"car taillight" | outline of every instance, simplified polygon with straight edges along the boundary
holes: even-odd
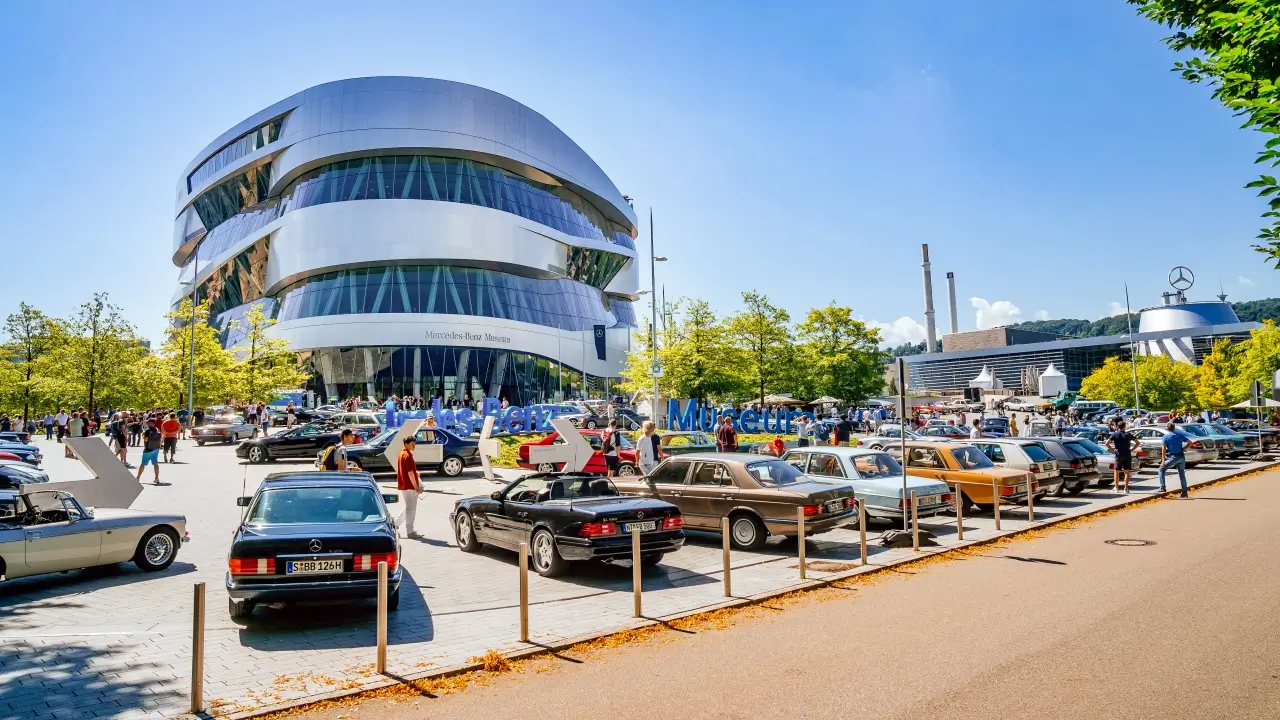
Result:
[[[394,572],[398,565],[398,553],[388,553],[386,554],[365,554],[355,555],[353,559],[353,571],[376,571],[380,562],[386,562],[388,566],[388,572]]]
[[[1029,467],[1030,471],[1034,473],[1042,471],[1038,464],[1032,463]]]
[[[662,530],[671,530],[682,529],[683,525],[683,515],[675,515],[673,516],[669,516],[663,519],[662,526]]]
[[[614,523],[585,523],[579,528],[578,535],[581,537],[596,537],[617,535],[617,525]]]
[[[1070,467],[1074,469],[1078,469],[1081,465],[1080,461],[1078,460],[1072,460],[1070,463]]]
[[[854,497],[848,497],[844,499],[844,508],[857,508],[857,499]]]
[[[521,445],[519,448],[519,459],[526,461],[529,459],[529,450],[527,446]]]
[[[942,502],[949,503],[953,502],[954,496],[950,493],[945,493],[941,496],[942,498]]]
[[[1000,490],[1001,496],[1012,495],[1016,492],[1016,488],[1011,486],[1002,486]]]
[[[820,514],[822,510],[822,505],[807,505],[803,507],[803,513],[806,517],[810,516],[814,516]]]
[[[228,568],[231,575],[271,575],[276,573],[275,558],[228,558]]]
[[[1203,445],[1198,441],[1194,441],[1188,444],[1190,447],[1196,449],[1203,449]]]

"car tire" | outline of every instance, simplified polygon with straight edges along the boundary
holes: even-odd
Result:
[[[641,555],[641,567],[651,567],[656,566],[661,562],[665,555],[665,553],[654,553],[650,554]]]
[[[254,609],[254,604],[248,600],[228,598],[228,610],[230,618],[234,621],[245,621],[249,619]]]
[[[473,553],[479,550],[483,544],[477,538],[475,533],[474,522],[469,513],[465,510],[459,512],[455,517],[454,524],[455,536],[459,549],[464,552]]]
[[[196,442],[197,446],[202,447],[204,446],[205,442],[206,441],[201,440],[197,440]]]
[[[462,474],[465,467],[465,463],[462,458],[455,455],[451,455],[445,457],[438,469],[439,474],[449,477],[456,477]]]
[[[1065,492],[1073,495],[1078,495],[1085,489],[1085,485],[1078,485],[1071,488],[1066,488],[1064,484],[1061,488],[1065,489]]]
[[[398,587],[389,594],[387,601],[387,611],[396,611],[398,608],[400,600],[400,588]]]
[[[1051,495],[1054,497],[1063,497],[1067,491],[1066,489],[1067,485],[1064,481]]]
[[[534,532],[531,544],[531,558],[534,569],[538,574],[547,577],[555,577],[561,574],[566,570],[568,563],[560,555],[556,547],[552,533],[544,528]]]
[[[972,504],[978,509],[976,510],[986,513],[992,513],[994,510],[994,504],[990,504],[976,503],[976,502]]]
[[[554,463],[541,463],[537,465],[537,471],[543,473],[555,472],[557,468]]]
[[[251,436],[251,439],[256,439],[259,435],[259,429],[255,427],[252,432]]]
[[[254,445],[249,448],[247,452],[247,458],[250,463],[256,464],[260,464],[266,461],[266,453],[265,449],[258,445]]]
[[[139,569],[145,572],[157,572],[168,568],[176,558],[180,541],[175,531],[168,527],[156,527],[147,531],[139,542],[132,560]]]
[[[588,420],[586,423],[586,429],[595,429],[599,426],[595,420]]]
[[[639,475],[636,466],[630,463],[620,463],[617,473],[617,477],[634,477]]]
[[[756,550],[763,547],[768,538],[767,529],[758,517],[752,514],[743,512],[730,515],[730,537],[732,546],[741,550]]]
[[[357,458],[353,458],[346,461],[350,470],[353,466],[355,472],[363,472],[364,470],[362,462]]]

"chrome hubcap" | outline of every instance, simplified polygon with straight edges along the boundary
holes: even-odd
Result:
[[[553,547],[550,535],[543,533],[537,536],[534,541],[534,559],[538,567],[544,569],[550,566],[552,558]]]
[[[732,530],[733,537],[741,544],[749,544],[753,542],[756,536],[756,530],[754,524],[749,520],[745,518],[740,518],[734,522]]]
[[[168,560],[172,554],[173,550],[173,542],[171,537],[165,533],[158,533],[150,538],[147,543],[144,550],[144,554],[148,562],[154,565],[158,565],[162,564]]]
[[[461,464],[459,460],[455,458],[450,458],[445,461],[445,465],[444,467],[446,474],[453,475],[457,474],[461,472]]]
[[[463,514],[458,516],[457,526],[458,537],[460,544],[469,544],[470,540],[471,532],[469,516]]]
[[[628,465],[624,465],[620,467],[618,472],[619,476],[635,476],[635,470],[632,466]]]
[[[261,459],[262,454],[261,450],[257,448],[250,449],[250,456],[252,460],[256,461]]]
[[[551,463],[542,463],[538,465],[538,472],[553,472],[555,468]]]

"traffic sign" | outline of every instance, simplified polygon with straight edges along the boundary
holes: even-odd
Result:
[[[651,376],[655,378],[660,378],[664,376],[664,371],[663,366],[659,363],[655,363],[651,365]]]

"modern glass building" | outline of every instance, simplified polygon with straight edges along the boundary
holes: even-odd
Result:
[[[510,98],[473,86],[435,79],[380,77],[338,81],[308,89],[258,112],[210,143],[179,177],[172,261],[180,268],[175,304],[197,288],[229,348],[243,339],[243,315],[256,305],[278,321],[271,331],[303,354],[313,377],[309,389],[319,398],[362,396],[503,397],[517,404],[604,395],[620,373],[634,328],[638,281],[635,212],[595,161],[547,119]]]

